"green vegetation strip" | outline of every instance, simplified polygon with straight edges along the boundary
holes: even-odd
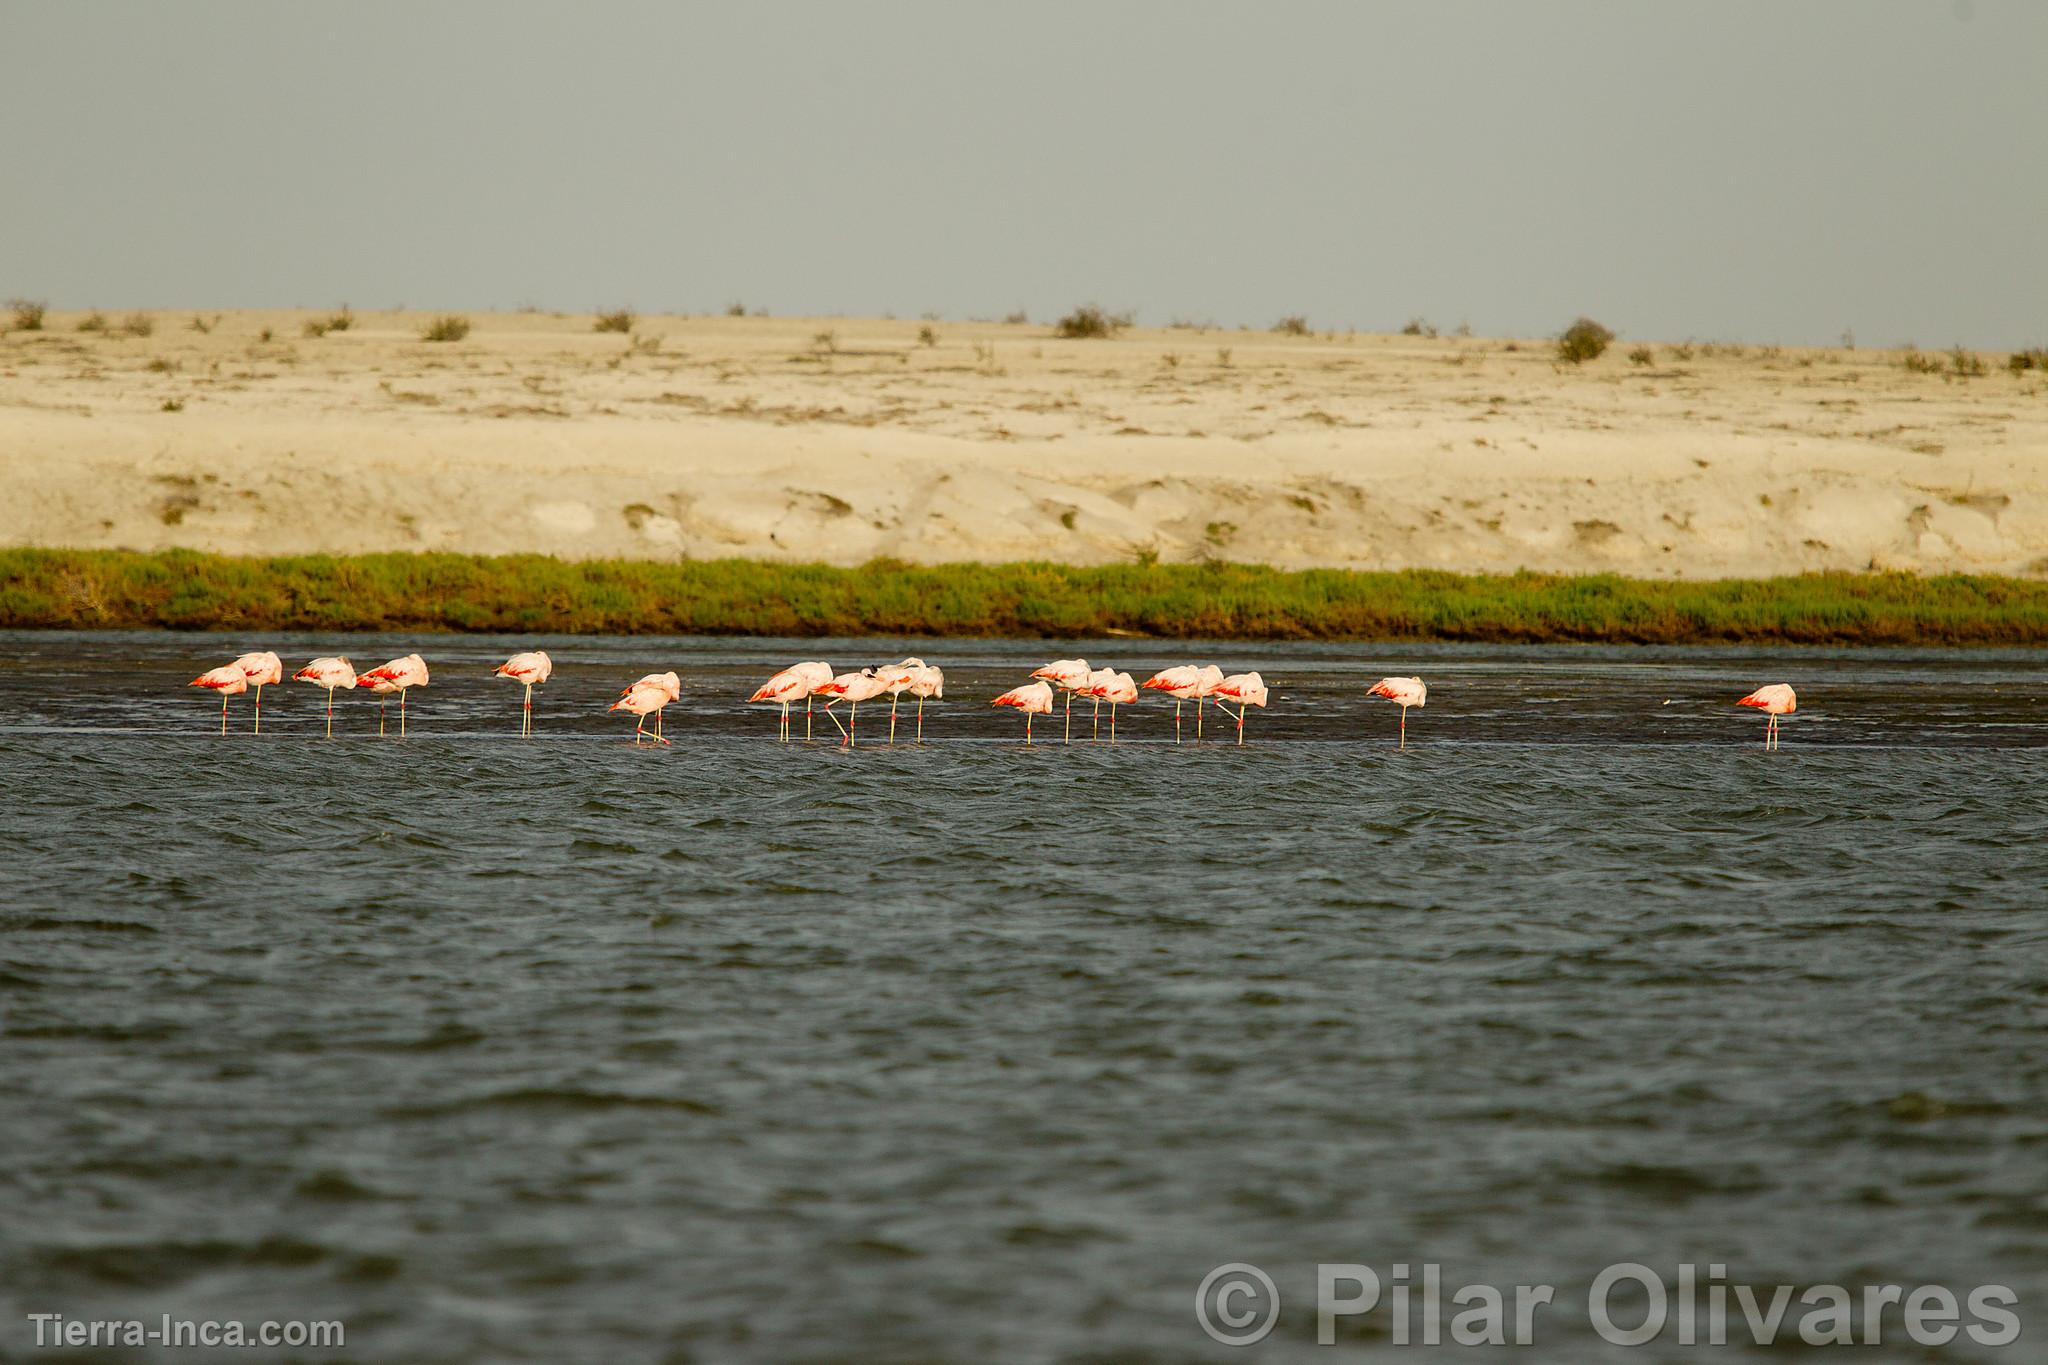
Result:
[[[916,566],[884,561],[854,569],[734,559],[674,563],[418,554],[260,558],[200,554],[0,549],[0,627],[793,635],[1085,636],[1119,632],[1166,638],[1438,640],[1528,642],[2031,645],[2048,643],[2048,581],[1991,577],[1823,574],[1760,580],[1682,582],[1524,573],[1488,576],[1430,572],[1284,571],[1244,564],[1069,566],[1040,563]]]

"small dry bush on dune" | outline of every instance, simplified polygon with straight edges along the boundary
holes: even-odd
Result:
[[[1278,320],[1271,329],[1274,333],[1289,336],[1305,336],[1310,334],[1309,322],[1304,315],[1287,315]]]
[[[145,338],[153,335],[155,323],[152,317],[145,313],[133,312],[124,319],[121,325],[121,331],[130,337]]]
[[[345,304],[340,311],[322,318],[310,319],[303,324],[302,330],[304,335],[310,338],[320,338],[331,332],[347,332],[353,325],[353,315]]]
[[[1439,334],[1437,328],[1423,317],[1413,317],[1401,329],[1401,335],[1429,338],[1436,338]]]
[[[9,301],[7,306],[12,313],[12,330],[37,331],[43,330],[46,305],[39,301],[17,298]]]
[[[83,333],[105,333],[109,327],[108,321],[100,311],[94,310],[76,324],[76,331]]]
[[[1560,360],[1575,365],[1601,356],[1616,336],[1610,329],[1589,318],[1580,317],[1560,334],[1557,343],[1557,355]]]
[[[1641,367],[1653,364],[1655,357],[1652,349],[1645,346],[1637,346],[1630,351],[1628,357],[1632,365]]]
[[[433,320],[421,333],[422,340],[430,342],[449,342],[460,341],[468,335],[471,325],[467,318],[459,315],[441,315]]]
[[[621,309],[613,311],[597,313],[593,327],[594,332],[630,334],[637,320],[635,315],[630,309]]]
[[[1099,339],[1112,337],[1116,332],[1131,325],[1133,320],[1130,314],[1114,315],[1093,304],[1078,307],[1059,320],[1055,327],[1056,335],[1066,339]]]
[[[2008,359],[2008,367],[2011,373],[2017,375],[2030,370],[2048,371],[2048,348],[2029,348],[2011,354]]]

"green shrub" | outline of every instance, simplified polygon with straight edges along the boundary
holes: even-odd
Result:
[[[1557,355],[1560,360],[1575,365],[1598,358],[1615,338],[1615,334],[1608,328],[1589,318],[1580,317],[1562,332],[1557,339]]]
[[[1104,339],[1112,337],[1118,331],[1131,325],[1132,319],[1129,314],[1117,315],[1108,313],[1098,305],[1079,306],[1059,320],[1055,327],[1056,336],[1067,339]]]

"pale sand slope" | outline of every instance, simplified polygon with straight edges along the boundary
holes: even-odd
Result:
[[[149,338],[77,333],[75,313],[0,339],[0,544],[277,553],[437,550],[663,558],[737,556],[838,562],[1048,559],[1073,563],[1220,558],[1293,566],[1588,571],[1695,577],[1867,568],[2048,574],[2048,379],[1987,354],[1988,376],[1966,380],[1910,373],[1894,351],[1655,348],[1654,364],[1632,365],[1627,340],[1581,370],[1557,366],[1544,342],[1146,329],[1105,341],[1057,341],[1046,326],[933,323],[937,346],[919,344],[920,322],[657,317],[638,322],[647,350],[578,316],[478,315],[465,342],[422,343],[419,315],[361,313],[347,333],[305,338],[303,313],[227,313],[204,335],[161,313]]]

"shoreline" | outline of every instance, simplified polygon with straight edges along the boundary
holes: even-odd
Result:
[[[349,556],[238,557],[183,551],[0,549],[0,629],[97,629],[406,631],[437,634],[864,636],[1390,641],[1520,644],[1898,646],[2048,646],[2048,582],[2003,577],[1834,574],[1700,581],[1550,574],[1466,575],[1435,571],[1284,570],[1239,563],[1080,566],[1043,563],[915,565],[879,560],[857,568],[735,559],[672,562],[398,553]]]

